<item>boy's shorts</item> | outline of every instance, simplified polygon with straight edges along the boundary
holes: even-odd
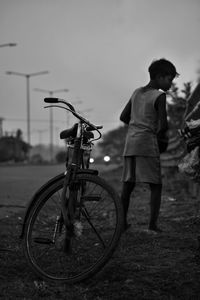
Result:
[[[160,158],[158,157],[136,156],[125,156],[124,159],[123,171],[122,176],[122,181],[125,182],[129,181],[134,182],[152,183],[157,184],[161,184],[162,182],[161,169],[160,162]]]

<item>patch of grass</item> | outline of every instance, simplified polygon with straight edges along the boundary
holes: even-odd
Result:
[[[160,218],[160,224],[164,231],[160,234],[151,234],[146,230],[149,217],[149,191],[147,186],[138,186],[133,195],[129,214],[129,218],[132,225],[130,229],[122,235],[120,242],[113,256],[101,272],[89,280],[75,285],[55,284],[40,281],[30,269],[25,259],[19,238],[23,216],[23,211],[9,217],[0,220],[0,233],[1,249],[5,248],[9,251],[0,251],[0,299],[41,299],[98,300],[123,299],[127,300],[138,299],[157,299],[161,300],[172,299],[199,299],[200,287],[200,253],[198,240],[200,224],[198,205],[199,200],[194,198],[189,194],[184,193],[184,181],[179,180],[175,183],[172,179],[172,187],[164,186],[163,197]],[[120,181],[121,169],[101,174],[120,192]]]

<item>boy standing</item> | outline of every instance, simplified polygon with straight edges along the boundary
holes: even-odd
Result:
[[[161,59],[153,62],[148,69],[150,76],[150,81],[146,86],[136,89],[132,95],[131,98],[120,115],[120,120],[129,125],[123,154],[124,158],[124,162],[122,178],[123,184],[121,198],[124,207],[125,229],[126,229],[130,226],[127,222],[127,214],[130,200],[130,196],[137,182],[149,183],[151,193],[150,202],[150,214],[149,229],[157,232],[161,231],[157,225],[157,221],[159,213],[161,201],[162,183],[160,161],[160,154],[159,150],[158,139],[167,139],[166,134],[168,127],[166,108],[166,96],[165,92],[169,90],[175,77],[179,75],[176,71],[175,66],[169,61],[165,59]]]

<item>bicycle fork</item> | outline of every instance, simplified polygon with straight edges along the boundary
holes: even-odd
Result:
[[[79,124],[77,132],[77,137],[75,138],[74,145],[74,149],[73,153],[72,162],[70,166],[68,166],[66,171],[63,185],[63,189],[61,199],[61,209],[65,227],[65,230],[64,251],[69,253],[71,250],[71,240],[74,234],[74,223],[76,207],[77,203],[78,185],[76,181],[76,177],[77,171],[80,165],[81,149],[81,138],[80,140],[82,124]],[[68,198],[67,197],[67,192],[69,193]]]
[[[75,179],[73,175],[75,171],[75,175],[76,174],[76,170],[70,169],[69,169],[66,174],[65,178],[64,179],[63,188],[61,198],[61,214],[62,222],[61,226],[65,225],[65,235],[63,249],[66,252],[70,252],[71,242],[72,237],[77,234],[76,233],[75,222],[77,222],[77,209],[81,209],[82,204],[78,202],[78,194],[80,186],[78,185],[80,185]],[[79,218],[80,216],[80,211],[79,213]]]

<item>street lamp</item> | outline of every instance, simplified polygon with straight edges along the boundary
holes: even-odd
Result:
[[[6,43],[4,44],[0,44],[0,47],[10,47],[17,46],[17,44],[15,43]]]
[[[40,72],[27,74],[23,73],[15,72],[11,71],[7,71],[6,74],[9,75],[14,75],[21,76],[26,78],[26,82],[27,96],[27,137],[28,143],[30,146],[31,142],[30,127],[30,77],[41,75],[49,73],[48,71],[42,71]]]
[[[53,160],[53,126],[54,128],[53,123],[53,109],[51,106],[50,111],[50,117],[49,121],[50,125],[50,158],[52,162]],[[36,88],[33,90],[40,92],[48,93],[50,97],[54,97],[52,96],[56,93],[64,92],[68,92],[70,90],[66,89],[49,90],[48,90],[37,88]]]

